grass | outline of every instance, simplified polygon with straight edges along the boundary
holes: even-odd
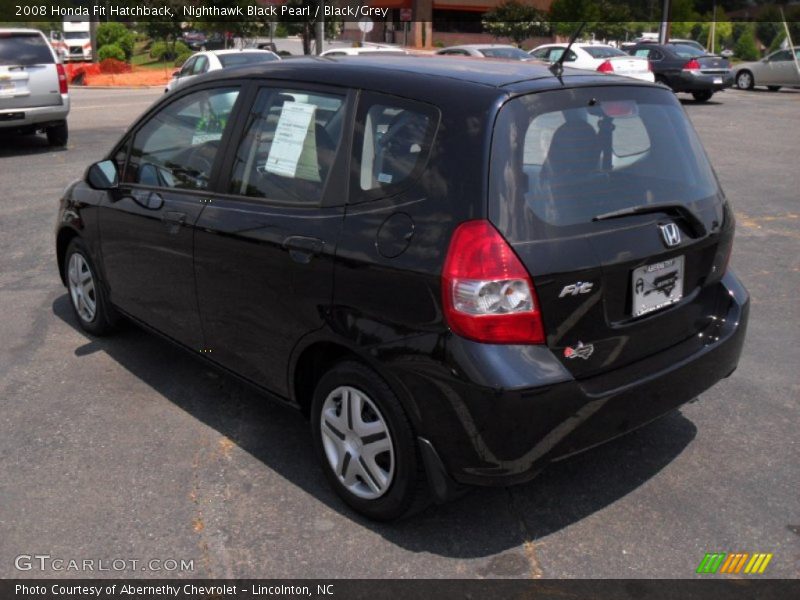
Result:
[[[175,70],[174,60],[161,61],[157,61],[151,58],[149,54],[149,44],[145,42],[139,42],[135,44],[134,51],[131,61],[131,65],[134,67],[139,67],[148,69]]]

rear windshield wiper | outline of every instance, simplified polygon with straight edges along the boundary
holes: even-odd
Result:
[[[628,216],[662,212],[663,213],[674,215],[684,219],[690,226],[697,237],[703,237],[706,233],[706,227],[700,218],[690,209],[684,205],[680,204],[649,204],[647,205],[641,205],[604,213],[593,217],[592,221],[600,221],[626,217]]]

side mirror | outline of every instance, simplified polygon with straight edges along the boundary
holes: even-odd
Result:
[[[180,76],[181,70],[179,69],[177,70],[175,70],[172,74],[172,78],[176,78]]]
[[[117,188],[119,183],[119,178],[116,164],[110,160],[105,160],[93,164],[88,168],[85,179],[89,186],[96,190],[112,190]]]

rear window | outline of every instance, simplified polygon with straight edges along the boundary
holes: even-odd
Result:
[[[656,89],[625,87],[609,87],[549,92],[524,96],[511,100],[501,110],[494,129],[490,175],[490,214],[493,221],[513,241],[582,233],[592,230],[592,218],[601,214],[640,205],[682,203],[697,211],[696,203],[712,201],[718,192],[718,184],[704,151],[682,108],[672,93]]]
[[[592,46],[590,47],[583,47],[583,50],[595,59],[608,58],[616,56],[625,56],[626,54],[620,50],[612,47],[596,46]]]
[[[675,54],[682,58],[687,58],[705,56],[706,52],[698,48],[692,46],[681,44],[669,44]]]
[[[246,65],[261,63],[279,60],[277,56],[273,54],[265,52],[243,52],[234,54],[218,55],[221,64],[224,68]]]
[[[517,48],[483,48],[479,50],[484,56],[492,58],[505,58],[521,60],[530,59],[530,55],[523,51]]]
[[[0,33],[0,65],[5,66],[17,65],[26,66],[41,64],[54,64],[54,58],[49,45],[43,36],[37,33]]]

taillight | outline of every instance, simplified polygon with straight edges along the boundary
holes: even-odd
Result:
[[[610,60],[606,60],[598,66],[597,70],[598,72],[609,73],[613,73],[614,69],[612,64]]]
[[[691,59],[683,66],[683,70],[692,71],[700,71],[701,67],[699,63],[696,59]]]
[[[533,281],[520,260],[506,241],[488,221],[476,220],[462,223],[452,235],[442,274],[442,291],[445,318],[451,330],[460,336],[480,342],[503,344],[541,344],[545,342],[544,330]]]
[[[57,63],[56,65],[59,83],[59,94],[68,94],[68,87],[67,76],[63,64]]]

